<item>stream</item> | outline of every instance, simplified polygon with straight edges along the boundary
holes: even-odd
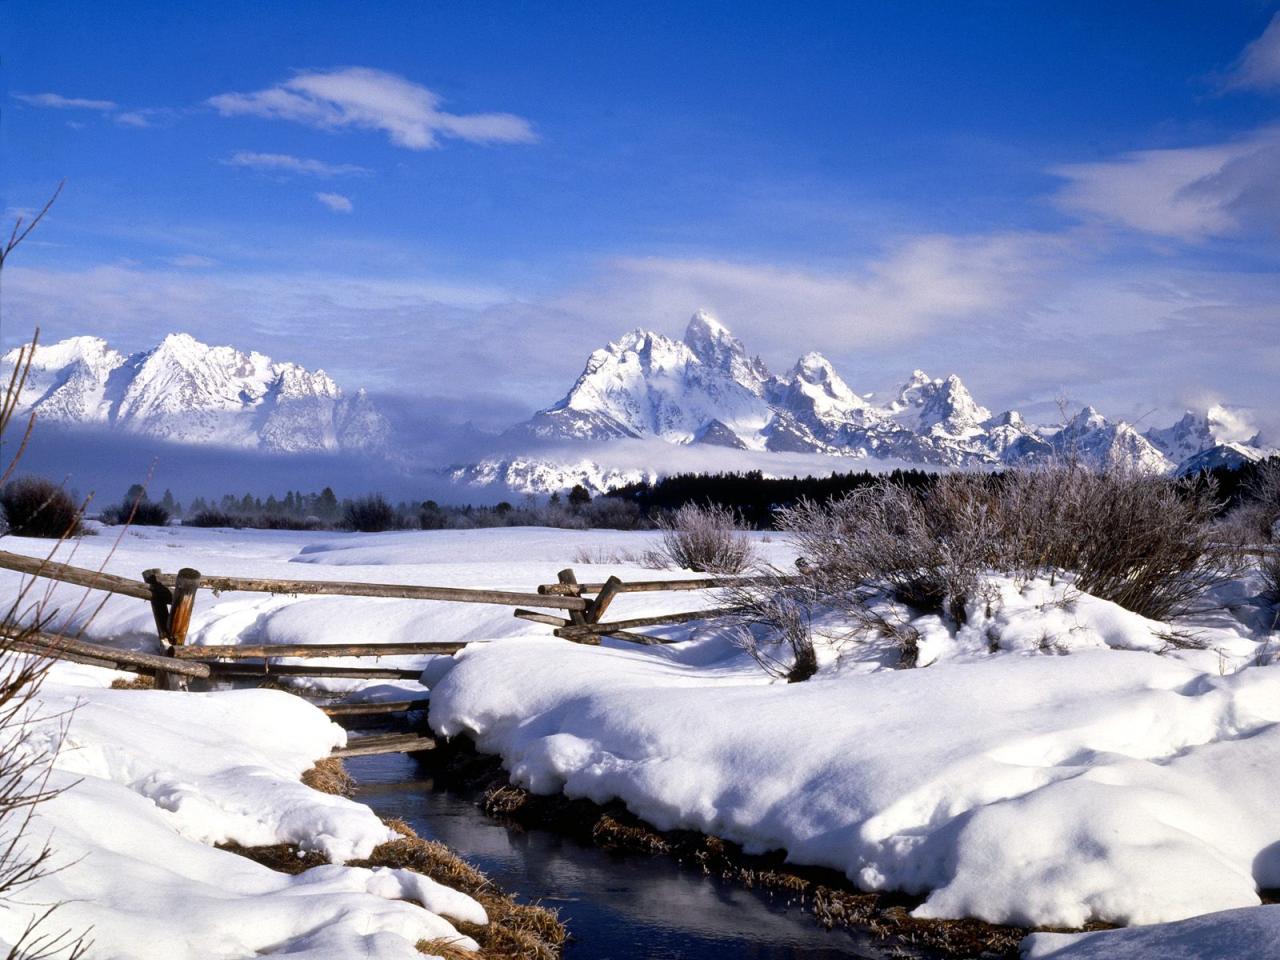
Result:
[[[615,852],[587,845],[548,830],[510,828],[486,816],[471,797],[440,786],[408,756],[394,754],[347,759],[347,768],[360,784],[355,797],[384,817],[399,817],[423,837],[440,841],[485,872],[501,888],[527,901],[537,900],[559,911],[572,936],[564,954],[566,960],[725,960],[732,957],[747,960],[844,960],[883,960],[889,955],[870,938],[844,930],[826,931],[801,906],[788,908],[783,894],[751,890],[710,876],[668,857]]]

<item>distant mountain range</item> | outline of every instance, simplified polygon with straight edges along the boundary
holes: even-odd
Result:
[[[228,346],[208,346],[185,334],[171,334],[151,349],[127,355],[114,350],[102,338],[81,336],[37,348],[19,402],[22,411],[36,410],[40,422],[82,427],[102,427],[170,442],[246,449],[285,454],[383,450],[390,436],[390,427],[362,389],[349,398],[323,370],[311,371],[291,362],[277,362],[257,352],[245,353]],[[0,372],[7,382],[17,358],[16,349],[0,357]]]
[[[1232,433],[1231,416],[1219,407],[1185,417],[1170,428],[1142,433],[1123,421],[1112,421],[1087,406],[1065,424],[1037,427],[1012,410],[995,414],[977,403],[957,375],[936,379],[917,369],[886,403],[853,391],[821,353],[808,352],[787,372],[776,376],[715,318],[702,310],[692,317],[682,341],[639,328],[591,354],[580,377],[563,399],[507,432],[508,440],[560,444],[554,457],[539,456],[536,450],[454,469],[454,479],[473,484],[501,483],[514,489],[552,490],[579,481],[593,486],[662,473],[634,466],[628,470],[610,469],[609,449],[602,441],[657,439],[673,445],[719,447],[758,453],[755,463],[768,473],[770,454],[801,454],[946,467],[1029,464],[1069,453],[1095,465],[1117,464],[1157,473],[1185,472],[1205,465],[1238,464],[1267,455],[1257,435],[1243,440]]]
[[[504,451],[446,471],[454,483],[547,493],[581,483],[595,490],[680,470],[758,469],[768,474],[922,466],[938,468],[1031,464],[1068,453],[1096,465],[1117,464],[1157,473],[1182,473],[1219,465],[1233,466],[1271,454],[1258,436],[1242,437],[1237,418],[1220,406],[1186,415],[1171,427],[1140,432],[1087,406],[1064,424],[1034,425],[1012,410],[995,413],[977,403],[957,375],[936,380],[918,369],[886,401],[853,391],[821,353],[807,352],[784,374],[775,374],[709,313],[698,311],[680,340],[639,328],[591,354],[581,375],[563,399],[495,438],[492,449]],[[19,405],[37,412],[42,422],[119,431],[163,441],[280,454],[351,453],[380,454],[414,448],[410,437],[392,437],[392,426],[362,389],[348,396],[326,373],[226,346],[210,346],[177,332],[147,351],[124,355],[97,337],[76,337],[38,348]],[[18,352],[0,357],[0,375],[8,378]],[[429,466],[397,461],[397,469],[420,475]]]

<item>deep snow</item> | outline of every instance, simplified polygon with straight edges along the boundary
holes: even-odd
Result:
[[[37,751],[56,740],[70,721],[48,785],[64,792],[39,805],[26,835],[28,844],[48,836],[55,853],[52,872],[21,890],[18,904],[0,912],[0,942],[11,943],[29,919],[50,904],[62,903],[41,929],[46,932],[88,933],[92,958],[172,958],[249,957],[271,952],[319,960],[343,960],[358,955],[421,960],[414,944],[423,939],[447,938],[474,950],[446,918],[484,923],[484,909],[469,897],[407,870],[349,868],[340,861],[363,857],[394,835],[366,806],[312,790],[299,782],[300,775],[346,736],[316,708],[283,691],[240,691],[209,694],[105,689],[116,673],[59,663],[41,689],[39,719],[26,743]],[[225,840],[250,845],[292,842],[323,854],[334,863],[291,877],[211,845]]]
[[[609,640],[596,649],[549,638],[549,628],[514,619],[506,607],[369,599],[199,594],[191,637],[197,643],[431,639],[478,641],[456,658],[385,658],[427,667],[437,731],[474,735],[482,749],[500,754],[517,783],[599,800],[618,798],[656,826],[704,830],[741,842],[750,850],[784,849],[794,862],[832,866],[868,889],[896,888],[920,893],[922,916],[977,916],[991,921],[1071,926],[1093,919],[1145,925],[1259,903],[1258,888],[1280,885],[1280,813],[1271,788],[1280,757],[1280,672],[1272,667],[1280,633],[1248,581],[1221,593],[1226,607],[1176,625],[1151,622],[1059,583],[991,578],[990,600],[975,605],[960,631],[936,617],[917,617],[922,668],[896,671],[888,642],[841,640],[840,623],[819,619],[820,673],[804,685],[772,681],[720,629],[663,628],[678,644],[647,649]],[[131,530],[111,556],[107,569],[130,576],[147,567],[193,566],[210,573],[531,589],[572,565],[581,579],[654,577],[628,560],[652,545],[652,534],[521,529],[367,535],[167,529]],[[146,603],[112,597],[87,633],[148,647],[154,632]],[[707,594],[624,594],[610,611],[620,618],[714,605]],[[75,563],[95,565],[112,550],[111,530],[79,542]],[[200,773],[195,803],[231,804],[216,772]],[[57,597],[74,624],[87,619],[77,591],[61,588]],[[776,538],[759,546],[771,561],[785,567],[794,555]],[[1224,923],[1266,924],[1273,912],[1254,909]],[[1205,647],[1186,651],[1168,643],[1174,627]],[[1027,949],[1066,949],[1066,942],[1040,935]],[[583,548],[610,561],[593,568],[576,557]],[[150,802],[182,791],[159,785],[147,788]],[[289,829],[283,816],[262,826],[262,835]],[[7,539],[6,548],[35,552],[35,542]]]

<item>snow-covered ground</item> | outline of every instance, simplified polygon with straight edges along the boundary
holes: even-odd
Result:
[[[0,943],[15,943],[27,922],[51,904],[61,904],[39,929],[43,934],[87,934],[93,959],[249,957],[273,952],[321,960],[345,960],[356,955],[422,960],[415,943],[445,937],[474,950],[474,941],[460,935],[447,918],[485,923],[484,909],[471,898],[404,869],[344,867],[344,860],[367,857],[377,844],[396,837],[367,806],[304,787],[299,776],[345,738],[344,732],[302,699],[279,691],[230,691],[207,695],[107,689],[115,672],[56,664],[41,690],[37,720],[26,743],[28,750],[46,750],[66,732],[48,786],[63,792],[38,806],[24,838],[30,848],[47,838],[54,851],[47,875],[19,891],[17,903],[0,912]],[[324,855],[332,864],[291,877],[211,845],[225,840],[251,845],[291,842]]]
[[[510,608],[394,600],[199,594],[191,635],[195,643],[477,640],[456,658],[386,658],[427,668],[437,732],[471,734],[483,750],[500,754],[515,780],[535,790],[622,801],[655,826],[698,829],[740,842],[750,850],[785,850],[792,861],[838,868],[864,889],[902,889],[923,895],[920,916],[969,916],[1028,925],[1155,924],[1244,907],[1191,928],[1160,925],[1068,940],[1039,934],[1026,947],[1034,957],[1147,956],[1130,940],[1170,944],[1277,932],[1275,911],[1257,907],[1260,889],[1280,887],[1280,807],[1274,800],[1274,771],[1280,768],[1280,632],[1248,580],[1220,594],[1225,608],[1177,625],[1152,622],[1063,585],[992,578],[989,600],[973,605],[967,627],[957,630],[936,617],[917,617],[921,668],[897,671],[888,642],[840,640],[839,623],[818,621],[820,672],[802,685],[772,680],[719,629],[664,628],[679,644],[647,649],[613,641],[589,648],[550,638],[550,628],[512,618]],[[652,534],[528,529],[351,534],[166,529],[129,531],[106,563],[109,570],[133,577],[146,567],[193,566],[207,573],[497,587],[526,591],[572,565],[581,579],[653,577],[631,561],[652,544]],[[145,648],[154,641],[150,609],[137,599],[111,598],[87,632]],[[620,618],[714,605],[706,594],[624,594],[610,610]],[[228,803],[217,770],[188,775],[180,764],[174,777],[208,804]],[[96,565],[112,550],[110,531],[80,541],[74,563]],[[158,811],[177,788],[136,788],[146,778],[131,774],[125,791]],[[74,624],[87,619],[78,591],[60,587],[55,599]],[[761,542],[767,558],[784,567],[793,558],[785,542]],[[305,758],[289,754],[279,779],[295,779]],[[1196,638],[1203,650],[1170,644],[1171,631]],[[307,748],[311,759],[329,750],[318,732]],[[283,818],[263,825],[261,836],[290,829]],[[35,553],[35,542],[6,539],[5,547]],[[596,567],[577,558],[583,549],[607,561]],[[266,750],[244,729],[245,749]],[[220,694],[189,701],[217,704]]]

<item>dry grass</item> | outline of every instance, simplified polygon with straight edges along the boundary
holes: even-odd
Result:
[[[367,860],[351,861],[349,865],[369,867],[382,866],[409,869],[469,895],[481,903],[489,917],[489,925],[481,926],[456,922],[457,929],[480,943],[480,960],[555,960],[560,954],[568,933],[554,911],[537,905],[518,903],[509,895],[496,888],[484,874],[438,842],[421,839],[404,821],[390,820],[387,824],[401,836],[376,848]],[[425,942],[418,947],[425,952],[433,952],[437,944]]]
[[[355,780],[346,770],[341,758],[329,757],[316,761],[314,766],[303,774],[301,779],[304,784],[321,792],[351,798],[354,794]]]
[[[111,685],[111,689],[122,690],[146,690],[155,689],[155,680],[154,676],[146,675],[137,675],[131,678],[118,678],[112,681]]]

